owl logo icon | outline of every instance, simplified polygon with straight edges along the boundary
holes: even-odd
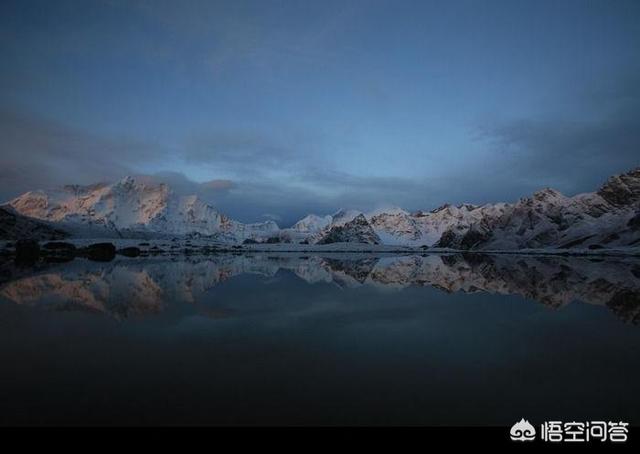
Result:
[[[533,441],[535,438],[536,432],[534,427],[526,420],[523,418],[518,422],[517,422],[511,427],[510,432],[510,436],[513,441]]]

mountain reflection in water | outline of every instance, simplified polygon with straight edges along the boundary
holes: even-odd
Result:
[[[637,258],[596,259],[592,258],[456,255],[385,255],[363,254],[304,255],[292,253],[163,258],[118,258],[109,263],[80,260],[28,269],[0,263],[0,364],[0,425],[154,424],[245,425],[510,425],[524,417],[535,424],[550,420],[577,421],[603,420],[637,422],[640,417],[640,396],[636,391],[640,376],[640,332],[635,325],[639,319],[640,274]]]
[[[309,284],[328,283],[343,288],[370,286],[375,288],[400,290],[411,286],[436,288],[448,293],[460,292],[467,293],[484,292],[501,295],[518,295],[556,309],[575,301],[608,307],[624,322],[636,324],[640,321],[640,261],[632,258],[603,259],[567,257],[499,255],[441,255],[373,256],[369,254],[350,256],[337,254],[327,256],[286,254],[278,255],[242,255],[224,254],[212,257],[175,259],[121,259],[108,263],[98,263],[81,260],[37,270],[6,270],[0,290],[0,299],[23,305],[41,305],[59,311],[85,311],[107,314],[118,319],[158,314],[171,305],[186,303],[198,304],[206,299],[206,293],[215,286],[236,276],[246,274],[273,277],[280,272],[289,272]],[[200,313],[216,317],[231,316],[231,312],[206,306],[201,308]]]

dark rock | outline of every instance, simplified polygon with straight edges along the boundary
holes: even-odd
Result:
[[[333,226],[321,240],[316,244],[327,244],[343,242],[371,244],[380,244],[380,239],[364,216],[365,215],[360,214],[351,221],[339,226]]]
[[[41,254],[44,258],[46,262],[54,263],[67,262],[73,260],[76,254],[76,248],[73,244],[65,242],[48,242],[42,246]]]
[[[588,246],[588,249],[593,250],[604,249],[604,246],[597,244],[592,244]]]
[[[75,253],[76,248],[73,244],[65,242],[47,242],[41,247],[48,251],[64,252]]]
[[[441,248],[450,248],[454,245],[457,235],[450,229],[449,229],[442,233],[440,240],[434,244],[434,247]]]
[[[271,237],[266,240],[266,243],[271,244],[276,244],[281,242],[279,237]]]
[[[558,234],[555,230],[549,229],[541,232],[528,240],[524,245],[528,248],[535,248],[544,247],[550,244],[554,244],[557,240]]]
[[[378,258],[370,258],[366,259],[349,260],[327,259],[323,261],[330,267],[333,272],[338,271],[342,272],[356,280],[358,282],[363,283],[371,273],[378,261]]]
[[[5,239],[20,239],[43,240],[53,240],[66,238],[69,234],[60,229],[54,227],[49,223],[30,218],[19,214],[11,209],[2,207],[0,210],[0,238]]]
[[[492,235],[488,232],[480,231],[480,230],[472,228],[465,234],[460,243],[460,249],[471,249],[476,248],[488,240]]]
[[[588,235],[590,236],[583,237],[563,244],[557,247],[561,248],[559,249],[572,248],[578,246],[582,244],[586,241],[596,235]]]
[[[114,259],[116,254],[116,247],[112,243],[103,243],[98,243],[92,244],[83,249],[84,254],[89,260],[98,261],[110,261]]]
[[[476,249],[491,238],[491,232],[479,227],[473,226],[463,234],[454,232],[453,229],[449,229],[443,233],[439,241],[434,244],[434,247],[443,248],[448,248],[465,250]]]
[[[640,322],[640,293],[632,290],[625,290],[618,291],[606,304],[619,318],[628,323],[637,324]]]
[[[16,243],[16,252],[15,260],[16,264],[21,265],[31,265],[35,264],[38,260],[40,253],[40,248],[38,242],[34,240],[18,240]]]
[[[243,241],[243,244],[259,244],[257,243],[259,242],[254,239],[248,238]]]
[[[440,259],[444,265],[451,267],[455,265],[461,261],[462,257],[458,255],[442,255],[441,254]]]
[[[631,204],[640,201],[640,168],[637,168],[627,173],[610,177],[604,185],[600,189],[598,193],[601,197],[614,206],[622,206]]]
[[[120,249],[116,252],[119,254],[128,257],[137,257],[140,255],[141,251],[138,247],[128,247]]]
[[[633,230],[635,231],[640,230],[640,213],[638,213],[632,218],[628,221],[627,226]]]

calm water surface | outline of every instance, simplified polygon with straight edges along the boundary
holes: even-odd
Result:
[[[0,280],[0,425],[67,424],[330,424],[509,425],[523,417],[537,423],[547,420],[621,420],[640,423],[640,325],[640,262],[636,259],[539,258],[514,256],[379,256],[227,255],[204,258],[120,259],[105,264],[82,260],[30,269],[17,269],[5,263]]]

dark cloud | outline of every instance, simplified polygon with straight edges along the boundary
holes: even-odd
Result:
[[[333,142],[327,138],[296,134],[290,131],[283,135],[247,130],[234,131],[224,130],[192,138],[172,152],[163,147],[126,138],[106,138],[90,134],[17,110],[0,112],[0,133],[2,140],[0,162],[0,196],[5,200],[28,190],[72,183],[84,184],[99,181],[112,181],[156,163],[158,168],[168,158],[206,168],[213,179],[198,183],[179,172],[163,172],[153,175],[155,179],[169,183],[179,194],[198,194],[223,212],[246,223],[271,218],[286,227],[308,213],[328,214],[342,208],[369,210],[382,206],[397,205],[409,210],[430,209],[443,203],[513,201],[545,186],[552,186],[569,195],[596,189],[608,176],[640,165],[640,83],[629,81],[589,92],[570,102],[583,107],[583,114],[569,118],[555,115],[485,125],[481,131],[480,156],[467,163],[443,166],[422,177],[383,176],[367,174],[371,169],[363,168],[363,175],[357,175],[341,170],[339,164],[324,158],[321,151]]]
[[[427,183],[398,178],[356,177],[348,174],[334,173],[327,175],[323,172],[293,175],[286,180],[279,181],[271,179],[256,181],[235,181],[233,187],[224,193],[204,194],[220,210],[238,219],[248,222],[266,218],[273,219],[283,226],[288,226],[309,213],[330,214],[341,208],[367,210],[373,209],[381,206],[398,205],[412,209],[416,207],[423,207],[430,202],[426,196],[430,192]]]
[[[640,165],[640,79],[627,80],[611,86],[602,87],[574,100],[574,104],[583,106],[583,118],[528,118],[485,127],[483,132],[488,148],[494,152],[498,182],[508,179],[505,175],[510,175],[519,181],[522,188],[546,186],[553,186],[569,194],[593,190],[610,175],[628,170]]]
[[[0,136],[2,140],[0,146],[0,198],[5,200],[28,190],[53,187],[71,182],[85,184],[101,181],[109,181],[133,173],[136,165],[157,161],[165,155],[161,147],[125,138],[105,138],[85,133],[41,117],[17,110],[1,110],[0,115]]]
[[[183,157],[188,163],[205,164],[210,164],[229,170],[250,173],[261,170],[279,169],[297,164],[297,153],[291,146],[280,143],[271,138],[254,131],[222,131],[217,133],[190,139],[185,146]]]
[[[185,160],[211,166],[213,176],[216,171],[230,171],[237,176],[233,179],[214,179],[202,183],[196,182],[179,172],[160,172],[151,176],[157,181],[167,182],[178,194],[198,194],[226,213],[247,222],[267,218],[274,219],[286,226],[310,212],[330,213],[341,207],[368,209],[380,204],[407,202],[413,198],[416,206],[422,198],[423,184],[399,178],[373,177],[357,177],[319,164],[321,160],[308,140],[295,137],[287,142],[254,132],[224,132],[189,142],[183,149]],[[0,161],[0,195],[4,201],[29,190],[49,188],[71,183],[86,184],[102,181],[114,181],[126,175],[139,174],[139,168],[174,156],[166,148],[129,139],[112,139],[86,133],[38,116],[15,110],[0,112],[0,133],[3,139]],[[270,172],[281,172],[283,177],[273,177]]]

